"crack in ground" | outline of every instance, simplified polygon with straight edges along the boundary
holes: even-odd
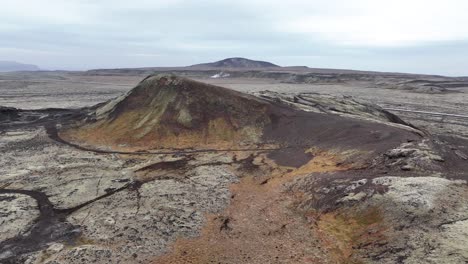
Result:
[[[71,242],[80,235],[79,227],[66,222],[66,216],[55,209],[45,193],[39,191],[8,189],[0,189],[0,194],[20,194],[29,196],[35,199],[38,205],[40,215],[25,233],[27,235],[13,237],[0,243],[0,260],[6,263],[18,263],[18,258],[23,254],[39,250],[44,247],[48,243],[56,241],[62,241],[67,243]]]
[[[65,209],[56,209],[45,193],[40,191],[32,190],[8,189],[0,189],[0,194],[20,194],[29,196],[37,201],[39,212],[39,216],[24,234],[5,240],[0,243],[0,261],[3,263],[18,263],[21,259],[22,255],[40,250],[46,247],[50,242],[62,242],[66,244],[72,244],[81,234],[80,226],[67,222],[67,217],[74,212],[100,200],[127,189],[138,190],[144,182],[135,181],[113,190],[109,191],[105,194],[73,207]]]
[[[135,188],[137,205],[137,209],[135,213],[135,217],[137,216],[140,210],[141,195],[140,190],[139,188]]]
[[[462,218],[464,219],[459,219],[450,221],[444,222],[438,225],[437,227],[440,228],[444,226],[454,224],[459,222],[468,221],[468,218]]]
[[[102,174],[99,178],[98,182],[96,186],[96,191],[95,195],[97,196],[99,193],[99,189],[101,181],[103,177],[103,176]]]

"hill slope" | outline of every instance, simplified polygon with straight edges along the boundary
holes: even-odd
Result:
[[[26,64],[10,61],[0,61],[0,72],[4,72],[21,71],[38,71],[40,70],[38,66],[30,64]]]
[[[107,141],[112,144],[128,144],[133,146],[172,147],[190,147],[204,145],[228,146],[236,142],[241,145],[259,141],[260,129],[270,121],[266,113],[268,104],[254,97],[224,88],[217,87],[170,75],[149,76],[135,88],[125,95],[109,102],[96,110],[96,122],[87,125],[78,133],[88,139],[94,139],[101,143]]]
[[[97,107],[90,118],[75,127],[62,131],[63,136],[73,141],[119,149],[146,150],[165,148],[193,148],[200,149],[213,148],[217,149],[234,148],[254,148],[278,146],[289,148],[307,149],[312,146],[325,147],[357,148],[371,150],[385,149],[415,136],[408,131],[383,124],[348,118],[336,115],[305,112],[282,103],[263,99],[224,88],[202,83],[172,75],[156,75],[148,77],[128,93]]]
[[[260,68],[277,67],[281,67],[279,66],[269,62],[252,60],[244,58],[229,58],[215,62],[199,64],[193,65],[189,67],[196,68]]]

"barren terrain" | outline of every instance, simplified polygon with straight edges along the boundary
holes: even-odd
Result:
[[[201,81],[249,93],[267,90],[285,93],[314,93],[353,97],[359,100],[370,102],[389,109],[401,109],[463,115],[468,115],[468,82],[440,92],[415,91],[411,89],[405,89],[385,83],[372,81],[318,81],[314,83],[290,83],[280,79],[236,77],[230,78],[209,78],[220,71],[211,70],[207,73],[191,72],[188,76]],[[17,73],[6,73],[0,74],[0,105],[25,109],[58,108],[76,108],[93,105],[108,100],[128,91],[152,71],[140,71],[125,74],[117,73],[110,74],[106,73],[59,72]],[[455,117],[397,111],[392,111],[421,128],[430,130],[435,133],[454,134],[468,137],[467,118],[459,118]]]
[[[87,72],[0,73],[0,236],[0,262],[6,263],[468,263],[468,117],[468,85],[463,78],[360,72],[290,69],[223,70],[197,69],[99,70]],[[168,74],[147,76],[152,71],[175,72],[178,76]]]

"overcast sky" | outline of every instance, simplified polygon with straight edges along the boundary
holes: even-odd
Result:
[[[178,0],[0,0],[0,59],[36,64],[45,69],[77,69],[158,66],[180,66],[212,61],[230,57],[243,57],[265,60],[282,65],[302,65],[321,68],[338,68],[457,75],[468,75],[468,0],[290,0],[286,1],[262,0],[194,0],[190,1]]]

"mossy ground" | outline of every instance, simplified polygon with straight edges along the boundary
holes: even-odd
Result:
[[[365,209],[349,208],[323,214],[318,217],[317,228],[317,232],[323,245],[329,250],[330,256],[335,263],[356,264],[363,263],[355,253],[355,250],[365,247],[370,246],[375,243],[385,240],[383,233],[385,230],[382,214],[378,208],[373,207]]]

